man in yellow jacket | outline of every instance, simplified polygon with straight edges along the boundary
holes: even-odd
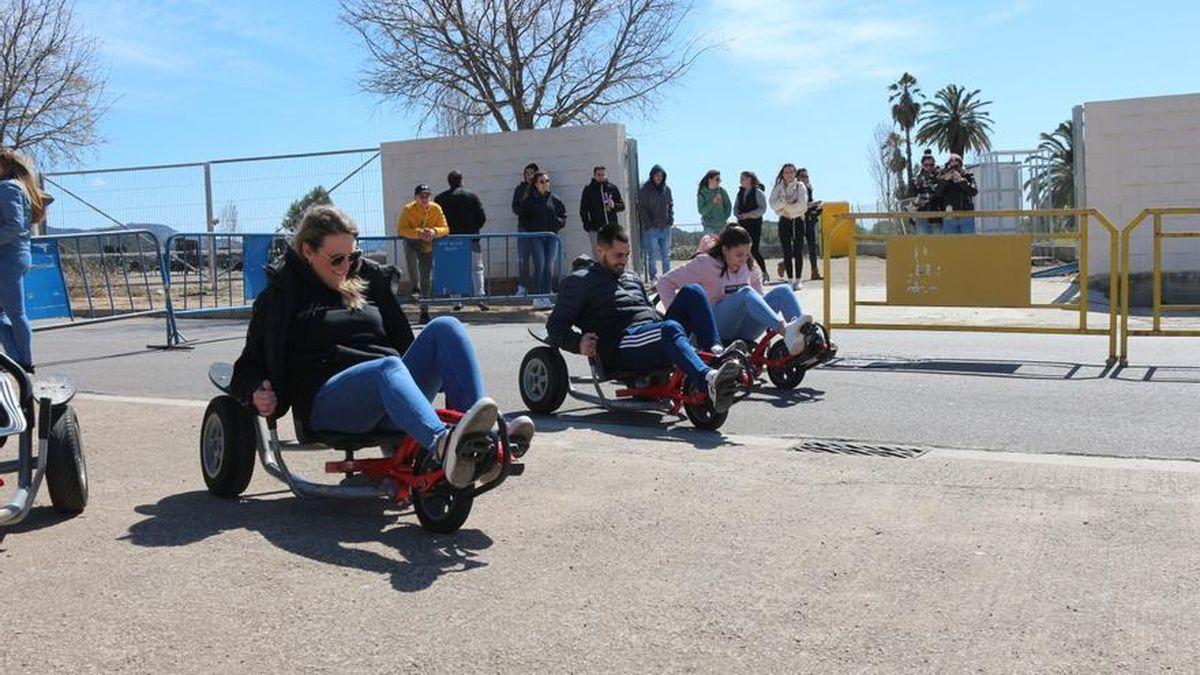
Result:
[[[397,223],[397,236],[405,238],[406,264],[409,279],[414,288],[419,288],[421,299],[419,322],[428,323],[428,311],[427,300],[430,295],[433,239],[449,235],[449,228],[441,207],[433,201],[430,187],[425,184],[418,184],[414,190],[415,199],[404,206]]]

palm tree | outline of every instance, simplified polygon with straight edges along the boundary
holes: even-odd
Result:
[[[898,81],[888,86],[889,100],[892,104],[891,113],[893,121],[900,127],[904,134],[905,186],[911,185],[912,181],[911,170],[912,164],[911,131],[915,126],[920,114],[922,103],[918,98],[922,95],[917,85],[917,79],[905,71]]]
[[[938,91],[934,101],[928,102],[920,116],[921,125],[917,132],[916,140],[920,143],[933,143],[941,150],[964,156],[967,151],[984,152],[991,148],[990,134],[992,130],[990,114],[983,109],[993,102],[978,100],[979,90],[967,91],[959,85],[951,84]]]
[[[1030,196],[1030,200],[1035,208],[1072,208],[1074,204],[1073,137],[1073,122],[1069,120],[1060,123],[1052,133],[1041,133],[1038,148],[1044,161],[1035,167],[1032,174],[1024,185]]]

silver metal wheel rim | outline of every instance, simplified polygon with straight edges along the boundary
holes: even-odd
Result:
[[[522,376],[522,383],[527,395],[532,400],[539,401],[544,398],[548,389],[549,372],[545,362],[539,359],[533,359],[527,363],[525,370]]]
[[[224,430],[219,416],[214,414],[209,417],[205,422],[203,431],[204,445],[203,461],[206,474],[211,477],[216,477],[219,473],[223,464],[224,448]]]

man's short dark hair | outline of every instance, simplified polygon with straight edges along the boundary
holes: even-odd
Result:
[[[595,173],[598,171],[606,171],[606,167],[604,166],[595,166],[593,169],[593,173]]]
[[[610,248],[616,240],[625,243],[630,243],[629,233],[625,228],[619,225],[605,225],[600,228],[597,233],[597,243]]]
[[[540,171],[540,166],[536,163],[530,163],[524,167],[524,171],[533,171],[535,172]]]
[[[463,178],[462,174],[456,170],[451,170],[447,176],[447,181],[451,189],[455,189],[461,187]]]

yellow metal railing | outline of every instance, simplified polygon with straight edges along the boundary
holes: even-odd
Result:
[[[1200,311],[1200,305],[1184,304],[1163,304],[1162,299],[1162,243],[1164,239],[1200,238],[1200,232],[1163,232],[1163,216],[1200,215],[1200,207],[1145,208],[1121,230],[1121,266],[1120,302],[1121,314],[1120,361],[1122,365],[1128,365],[1128,337],[1133,336],[1200,336],[1200,330],[1171,329],[1166,331],[1162,327],[1162,310],[1187,311]],[[1130,306],[1130,234],[1148,218],[1152,218],[1153,226],[1152,269],[1152,328],[1148,330],[1129,330]]]
[[[857,247],[859,241],[887,241],[896,237],[911,237],[915,235],[879,235],[859,233],[854,225],[856,220],[894,220],[947,218],[946,212],[893,212],[837,214],[822,232],[823,253],[825,322],[830,331],[837,328],[992,332],[1015,333],[1109,335],[1109,363],[1115,362],[1117,353],[1118,313],[1117,299],[1121,256],[1119,248],[1120,234],[1107,217],[1096,209],[1046,209],[1042,210],[1008,210],[978,211],[954,215],[978,218],[1015,217],[1074,217],[1079,219],[1078,232],[1028,233],[1029,242],[1053,240],[1073,240],[1077,242],[1079,267],[1079,303],[1067,305],[1030,302],[1021,306],[1041,309],[1052,308],[1078,311],[1079,327],[999,326],[995,325],[959,324],[865,323],[858,321],[857,308],[861,306],[897,306],[886,301],[862,301],[857,299]],[[1089,219],[1093,219],[1109,232],[1109,320],[1107,329],[1094,329],[1088,327],[1088,275]],[[832,317],[831,261],[830,248],[824,244],[846,227],[850,228],[850,248],[848,254],[848,321],[839,323]],[[985,238],[993,235],[973,235]]]

